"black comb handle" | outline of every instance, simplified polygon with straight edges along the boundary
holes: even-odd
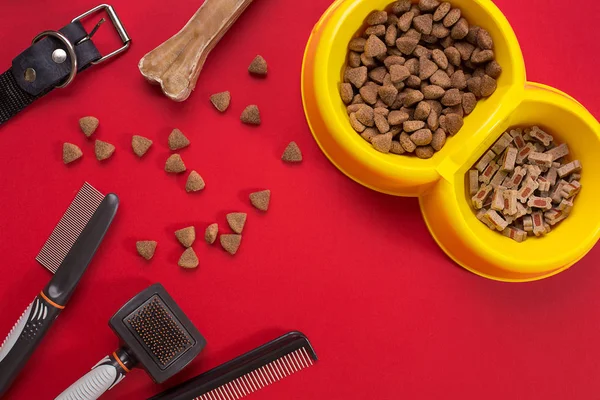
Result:
[[[135,365],[138,362],[130,356],[125,349],[122,348],[105,357],[99,362],[85,375],[60,394],[55,400],[95,400],[122,380],[125,376]]]
[[[0,348],[0,397],[7,391],[14,380],[25,365],[57,317],[64,308],[100,244],[116,213],[118,206],[118,196],[109,193],[103,200],[70,250],[57,272],[47,285],[36,297],[22,315],[8,335]]]

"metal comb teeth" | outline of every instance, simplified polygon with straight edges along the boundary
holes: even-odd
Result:
[[[130,330],[144,345],[149,353],[161,367],[165,368],[193,345],[192,340],[186,331],[174,317],[168,308],[162,301],[156,294],[126,318],[126,322]]]
[[[240,399],[254,392],[272,384],[301,370],[310,367],[314,364],[313,360],[309,355],[306,348],[302,347],[275,360],[265,365],[247,373],[206,393],[194,398],[194,400],[235,400]]]
[[[79,191],[44,245],[36,257],[36,259],[40,264],[53,273],[55,273],[62,263],[75,242],[101,203],[105,196],[92,186],[86,182]]]

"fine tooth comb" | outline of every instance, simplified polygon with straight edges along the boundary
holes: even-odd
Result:
[[[101,360],[85,375],[58,396],[55,400],[95,400],[118,383],[139,363],[156,383],[162,383],[180,371],[200,353],[207,342],[167,292],[161,284],[154,284],[138,294],[123,306],[110,320],[109,325],[121,342],[120,348]]]
[[[105,196],[88,183],[86,181],[43,246],[36,258],[39,263],[54,274],[61,264],[69,251],[101,203]]]
[[[290,332],[245,354],[157,395],[147,400],[236,400],[276,382],[303,369],[313,366],[317,359],[316,354],[306,336],[299,332]]]
[[[118,208],[119,200],[115,194],[104,196],[86,182],[64,215],[37,258],[46,268],[55,273],[51,280],[26,309],[0,346],[0,398],[7,391],[45,335],[72,295],[112,222]]]

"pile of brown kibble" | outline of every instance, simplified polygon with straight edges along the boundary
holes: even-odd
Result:
[[[582,166],[578,160],[568,162],[569,149],[567,144],[556,144],[552,135],[535,126],[527,129],[516,128],[504,133],[500,138],[468,172],[467,185],[472,204],[477,213],[477,218],[493,230],[500,231],[506,236],[518,242],[526,241],[528,235],[543,236],[549,233],[555,225],[567,218],[573,209],[575,198],[582,188],[580,183]]]
[[[453,8],[449,2],[440,3],[436,0],[421,0],[415,5],[409,0],[400,0],[392,4],[387,11],[373,11],[366,19],[367,28],[361,36],[350,40],[347,65],[340,89],[342,100],[346,105],[352,127],[379,152],[396,154],[413,153],[420,158],[430,158],[445,145],[447,136],[455,135],[463,126],[463,117],[470,114],[474,109],[479,99],[491,96],[497,88],[497,80],[503,70],[495,60],[491,35],[484,29],[470,24],[461,14],[461,9]]]

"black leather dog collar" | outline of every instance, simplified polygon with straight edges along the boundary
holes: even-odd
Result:
[[[34,40],[32,45],[13,60],[11,68],[0,75],[0,125],[6,121],[37,99],[48,93],[56,87],[65,87],[71,83],[77,73],[127,50],[131,41],[114,10],[111,6],[104,4],[92,9],[76,18],[69,24],[58,31],[45,31],[38,35]],[[101,55],[91,39],[95,31],[104,20],[102,19],[89,34],[79,20],[102,10],[105,10],[118,33],[123,43],[122,47],[105,56]]]

